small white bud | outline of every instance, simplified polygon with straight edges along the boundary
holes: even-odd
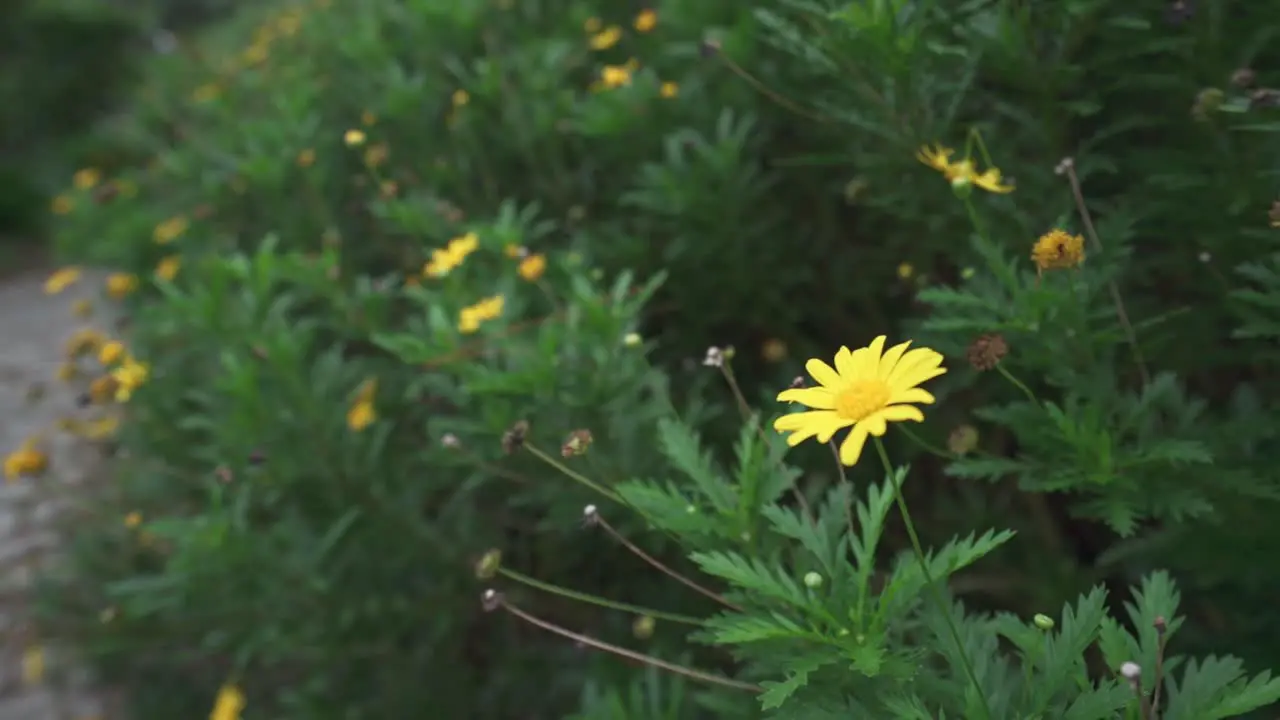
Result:
[[[1142,669],[1137,663],[1129,661],[1122,664],[1120,668],[1120,674],[1127,680],[1132,683],[1136,683],[1141,679],[1142,673]]]
[[[718,368],[723,366],[724,358],[723,351],[716,346],[712,346],[707,349],[705,357],[703,361],[703,365],[709,367],[716,367]]]

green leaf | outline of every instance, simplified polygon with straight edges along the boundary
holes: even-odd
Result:
[[[703,451],[698,435],[692,428],[677,420],[663,419],[658,424],[660,448],[671,463],[694,483],[704,497],[718,510],[725,513],[734,513],[738,508],[737,494],[734,488],[726,482],[709,455]]]

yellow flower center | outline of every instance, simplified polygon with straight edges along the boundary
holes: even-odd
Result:
[[[887,405],[891,396],[890,388],[881,380],[861,380],[853,383],[848,386],[836,396],[834,410],[842,418],[855,422],[861,421],[876,411],[881,409]]]

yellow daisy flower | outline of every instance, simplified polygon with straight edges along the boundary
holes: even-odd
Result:
[[[620,27],[616,26],[609,26],[602,31],[592,36],[589,43],[592,49],[597,50],[606,50],[616,45],[622,36],[622,31]]]
[[[80,268],[72,266],[60,269],[53,273],[46,281],[44,287],[45,294],[54,295],[59,294],[67,288],[76,283],[81,277],[82,273]]]
[[[1039,238],[1033,247],[1031,257],[1039,273],[1049,270],[1074,268],[1082,264],[1086,256],[1083,237],[1079,235],[1072,235],[1060,229],[1054,229]]]
[[[377,415],[374,403],[377,389],[376,379],[371,378],[364,381],[357,391],[356,397],[349,409],[347,415],[347,425],[352,430],[358,432],[368,427],[377,419]]]
[[[809,359],[805,369],[820,384],[816,387],[788,389],[776,396],[779,401],[801,403],[812,410],[784,415],[774,422],[775,430],[792,433],[787,437],[788,445],[794,446],[811,437],[826,444],[841,428],[852,428],[838,449],[841,463],[851,467],[858,461],[868,436],[881,437],[886,431],[888,422],[907,421],[923,422],[923,414],[913,403],[932,404],[935,397],[918,385],[947,371],[941,365],[942,355],[931,349],[919,348],[908,351],[909,340],[884,351],[886,336],[879,336],[867,347],[852,351],[842,346],[836,355],[834,369],[820,359]]]
[[[953,186],[974,185],[989,192],[1003,194],[1014,191],[1014,186],[1004,184],[1001,172],[998,168],[990,168],[979,173],[971,159],[967,158],[952,162],[951,158],[956,152],[952,149],[937,144],[921,148],[917,153],[917,159],[924,164],[940,172]]]
[[[525,258],[519,263],[518,270],[518,274],[524,279],[531,282],[537,280],[544,274],[547,264],[545,256],[541,254],[534,254]]]

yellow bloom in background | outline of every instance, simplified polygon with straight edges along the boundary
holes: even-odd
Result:
[[[117,300],[122,299],[136,290],[138,286],[138,278],[132,274],[122,273],[113,273],[106,280],[106,290],[109,297]]]
[[[57,215],[65,215],[71,212],[74,208],[74,201],[66,195],[60,194],[51,201],[51,212]]]
[[[596,17],[592,17],[584,22],[584,31],[588,33],[598,33],[603,26],[602,21]]]
[[[316,157],[316,153],[314,149],[309,148],[300,151],[295,162],[299,167],[306,168],[314,164]]]
[[[91,168],[87,168],[77,171],[73,176],[73,186],[79,190],[88,190],[96,186],[101,181],[101,173],[97,169]]]
[[[125,355],[126,350],[124,344],[119,341],[112,340],[103,344],[98,353],[98,360],[103,365],[112,365],[121,360]]]
[[[348,129],[343,136],[343,140],[346,145],[350,147],[356,147],[364,144],[366,140],[366,134],[362,131],[358,129]]]
[[[164,258],[158,263],[155,272],[156,276],[166,281],[171,281],[175,278],[179,271],[181,266],[181,257],[176,255],[172,255]]]
[[[469,93],[465,90],[459,89],[452,94],[451,100],[454,107],[461,107],[466,105],[469,103],[470,99]]]
[[[33,438],[29,438],[16,450],[7,455],[3,463],[6,482],[12,482],[22,477],[34,477],[42,474],[48,469],[48,457],[37,448],[37,441]]]
[[[601,85],[605,88],[616,88],[630,83],[631,79],[631,71],[623,66],[615,66],[605,65],[601,71]]]
[[[361,116],[361,123],[366,126],[371,126],[375,124],[377,120],[376,115],[370,111],[365,110]]]
[[[479,246],[479,239],[477,233],[469,232],[464,235],[451,239],[445,248],[433,250],[431,259],[424,265],[423,275],[427,277],[442,277],[460,266],[470,254],[476,251]]]
[[[126,528],[131,530],[136,529],[142,524],[143,518],[142,514],[137,511],[132,511],[125,516],[123,520],[123,524]]]
[[[534,254],[523,259],[518,266],[518,272],[521,277],[528,281],[536,281],[544,274],[547,263],[545,256],[541,254]]]
[[[763,343],[761,347],[761,355],[764,360],[771,363],[778,363],[785,359],[788,353],[787,345],[782,340],[775,338],[770,338]]]
[[[44,285],[44,291],[46,294],[53,295],[59,294],[69,287],[77,282],[81,278],[82,272],[79,267],[72,266],[57,270],[49,276]]]
[[[639,32],[644,33],[651,31],[657,24],[657,13],[651,9],[645,9],[636,16],[633,23],[634,28]]]
[[[458,326],[459,331],[464,334],[472,334],[477,332],[482,323],[498,318],[503,312],[505,301],[503,295],[497,295],[485,299],[471,306],[465,307],[460,311]]]
[[[839,447],[840,462],[851,467],[858,461],[868,436],[881,437],[886,431],[888,422],[907,421],[923,422],[923,413],[911,403],[932,404],[935,397],[918,385],[947,371],[941,365],[942,355],[929,348],[908,349],[910,342],[905,342],[884,351],[886,336],[879,336],[867,347],[852,351],[842,346],[836,355],[834,369],[820,359],[809,359],[805,369],[820,384],[816,387],[789,389],[778,394],[777,399],[782,402],[797,402],[812,410],[783,415],[774,422],[775,430],[792,433],[787,437],[788,445],[794,446],[807,439],[814,438],[823,443],[829,442],[837,431],[847,427],[852,428]]]
[[[504,247],[504,253],[506,257],[514,259],[523,258],[528,255],[527,249],[521,245],[514,243],[507,243]]]
[[[90,402],[97,404],[103,404],[108,402],[117,396],[120,387],[118,381],[109,374],[95,378],[90,384],[87,394]]]
[[[938,171],[955,187],[970,185],[975,185],[989,192],[1004,194],[1014,191],[1013,186],[1003,184],[1001,170],[993,167],[979,173],[971,159],[967,158],[954,162],[950,160],[955,151],[940,145],[922,147],[917,154],[917,160]]]
[[[45,655],[43,647],[39,645],[30,645],[24,649],[21,662],[23,682],[27,685],[37,685],[41,683],[44,677],[45,665]]]
[[[663,82],[660,86],[659,92],[661,97],[668,99],[677,97],[679,90],[678,84],[674,82]]]
[[[1079,235],[1072,235],[1060,229],[1054,229],[1039,238],[1033,247],[1031,257],[1039,273],[1049,270],[1074,268],[1082,264],[1086,256],[1083,237]]]
[[[66,357],[72,359],[80,357],[92,352],[96,353],[106,339],[102,333],[94,329],[86,328],[76,331],[68,340],[64,352]]]
[[[145,383],[149,374],[149,368],[147,364],[141,363],[130,357],[126,357],[120,365],[111,371],[111,376],[118,385],[115,393],[117,402],[124,403],[130,399],[134,391]]]
[[[162,245],[170,243],[185,233],[189,226],[189,222],[185,216],[174,216],[157,225],[153,233],[153,238],[156,243]]]
[[[218,693],[213,709],[208,720],[240,720],[242,711],[247,703],[242,692],[237,686],[229,684],[223,686]]]
[[[909,280],[915,273],[914,267],[911,263],[903,262],[897,266],[897,276],[903,280]]]
[[[608,27],[591,37],[589,43],[591,48],[595,50],[605,50],[610,48],[617,44],[622,37],[622,29],[615,25]]]
[[[371,378],[364,381],[357,391],[356,397],[347,413],[347,426],[354,431],[361,431],[373,423],[377,417],[374,401],[376,395],[377,385],[376,380]]]

